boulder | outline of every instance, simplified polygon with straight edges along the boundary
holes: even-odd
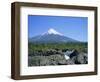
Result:
[[[59,60],[58,63],[58,65],[67,65],[67,64],[66,60]]]
[[[78,55],[79,54],[77,50],[72,50],[72,53],[69,54],[70,59],[71,58]]]
[[[86,54],[87,53],[80,53],[76,58],[76,64],[87,64],[88,62],[88,58]]]
[[[79,54],[77,50],[72,50],[70,51],[68,50],[62,54],[66,55],[64,56],[69,56],[71,58],[78,55]]]

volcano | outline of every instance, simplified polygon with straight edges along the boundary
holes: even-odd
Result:
[[[29,38],[29,42],[34,43],[62,43],[75,42],[80,42],[78,41],[73,39],[66,36],[52,28],[51,27],[48,31],[40,35],[35,36],[31,38]]]

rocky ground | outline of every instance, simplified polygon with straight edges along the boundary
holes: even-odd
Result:
[[[34,51],[34,53],[30,54],[29,53],[28,62],[28,66],[41,66],[56,65],[65,65],[80,64],[87,64],[88,62],[88,58],[87,53],[81,52],[77,52],[79,51],[72,49],[74,50],[62,49],[64,50],[52,49],[48,49],[50,50],[42,51],[43,50]]]

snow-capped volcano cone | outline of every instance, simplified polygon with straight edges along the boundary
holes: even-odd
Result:
[[[48,30],[48,31],[40,35],[35,36],[29,39],[29,42],[36,43],[34,42],[39,43],[62,43],[73,42],[77,42],[77,41],[71,38],[67,37],[59,32],[51,28]]]

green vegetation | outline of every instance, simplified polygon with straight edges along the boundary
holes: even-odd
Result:
[[[28,45],[29,53],[33,53],[31,52],[40,50],[45,51],[49,49],[56,49],[60,50],[67,49],[71,50],[74,49],[78,50],[78,52],[86,52],[87,54],[87,43],[85,42],[83,43],[50,43],[44,44],[40,43],[42,44],[36,43],[29,43]]]

